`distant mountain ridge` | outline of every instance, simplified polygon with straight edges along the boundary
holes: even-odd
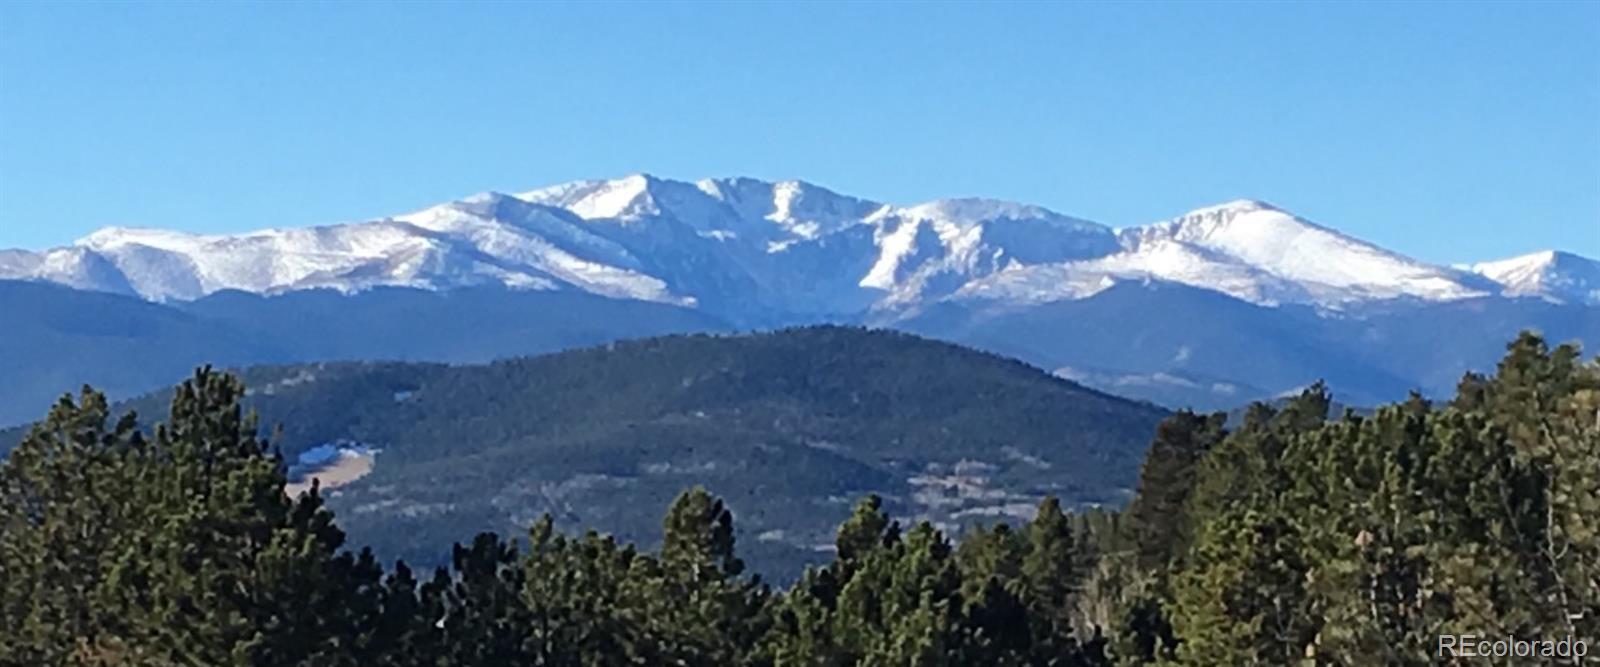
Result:
[[[1265,202],[1239,199],[1147,225],[1118,229],[1025,204],[972,197],[899,205],[845,195],[806,182],[727,178],[685,182],[638,174],[619,179],[579,181],[514,194],[486,193],[404,214],[363,222],[224,235],[198,235],[151,229],[108,228],[61,249],[0,251],[0,303],[23,327],[0,328],[0,350],[20,360],[0,367],[21,380],[0,391],[0,423],[34,416],[55,395],[91,380],[121,397],[176,382],[193,365],[339,360],[480,361],[654,334],[842,323],[899,329],[1006,354],[1105,391],[1180,407],[1227,409],[1328,379],[1338,397],[1356,405],[1400,400],[1409,389],[1445,396],[1464,371],[1490,369],[1502,343],[1527,328],[1600,350],[1600,262],[1557,250],[1461,267],[1432,265],[1339,233]],[[6,280],[72,287],[46,294]],[[107,338],[116,323],[149,326]],[[140,358],[118,363],[112,349]]]
[[[153,303],[127,296],[67,288],[58,285],[0,280],[0,377],[0,427],[42,417],[53,400],[88,383],[119,399],[172,385],[202,365],[235,368],[264,364],[353,360],[382,360],[469,363],[590,346],[625,339],[675,333],[727,331],[727,325],[701,312],[668,304],[604,298],[581,292],[514,291],[496,287],[466,288],[440,292],[382,287],[347,295],[329,290],[304,290],[266,296],[237,291],[218,292],[193,302]]]
[[[849,196],[801,181],[769,182],[746,178],[707,179],[691,183],[638,174],[619,179],[573,182],[516,194],[487,193],[409,213],[365,222],[228,235],[196,235],[148,229],[107,228],[68,246],[37,252],[0,250],[0,279],[38,280],[162,301],[191,300],[225,289],[264,293],[320,288],[351,292],[385,285],[439,290],[491,284],[526,290],[566,290],[694,307],[727,321],[758,326],[871,313],[891,321],[904,312],[951,300],[1023,305],[1085,298],[1120,281],[1160,280],[1209,289],[1260,305],[1306,304],[1335,310],[1398,297],[1437,302],[1488,296],[1531,296],[1564,303],[1600,304],[1600,262],[1559,251],[1457,268],[1427,264],[1338,233],[1260,201],[1242,200],[1192,211],[1168,221],[1118,230],[1030,205],[986,199],[945,199],[905,207]]]

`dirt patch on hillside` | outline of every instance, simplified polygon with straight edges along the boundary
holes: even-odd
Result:
[[[320,488],[324,491],[337,488],[355,481],[369,474],[375,466],[375,452],[345,450],[324,466],[312,471],[303,473],[295,480],[286,485],[285,490],[289,496],[296,497],[310,489],[314,480],[320,482]]]

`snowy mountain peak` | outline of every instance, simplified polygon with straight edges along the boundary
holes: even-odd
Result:
[[[1105,229],[1103,225],[1069,217],[1039,206],[986,198],[946,198],[931,201],[897,210],[900,216],[911,219],[946,222],[964,226],[999,220],[1033,220],[1064,223],[1073,226]]]
[[[1198,241],[1215,235],[1228,233],[1228,229],[1277,227],[1283,229],[1313,228],[1315,225],[1260,200],[1240,199],[1221,204],[1196,209],[1166,221],[1140,227],[1124,229],[1124,236],[1136,241],[1146,239],[1173,239],[1185,241]]]
[[[474,217],[507,221],[536,214],[573,216],[565,209],[530,202],[518,196],[492,191],[486,191],[435,207],[454,210]]]
[[[112,226],[102,228],[77,240],[73,245],[93,249],[105,249],[131,245],[141,245],[158,248],[184,248],[191,247],[202,237],[182,232],[151,228]]]
[[[1488,294],[1485,282],[1466,272],[1424,263],[1344,235],[1257,200],[1238,200],[1221,205],[1200,209],[1166,222],[1122,231],[1123,244],[1135,253],[1149,243],[1164,240],[1192,245],[1298,285],[1324,306],[1346,302],[1407,297],[1441,301]]]
[[[570,226],[578,221],[578,217],[565,209],[528,202],[517,196],[491,191],[487,191],[408,214],[396,216],[387,220],[435,232],[462,233],[496,226],[537,230],[551,225]]]
[[[521,199],[532,203],[564,208],[585,219],[613,218],[626,220],[661,213],[652,195],[653,186],[660,180],[646,174],[636,173],[619,179],[576,181],[531,191],[516,196]]]
[[[469,206],[488,206],[497,205],[509,200],[523,201],[514,196],[494,191],[483,191],[463,198],[455,202],[450,202],[448,205],[460,207]]]
[[[1311,226],[1308,222],[1293,216],[1263,201],[1251,199],[1238,199],[1224,203],[1195,209],[1165,221],[1121,230],[1124,237],[1137,241],[1142,238],[1185,239],[1199,239],[1210,235],[1238,220],[1244,220],[1246,224],[1293,224]],[[1264,213],[1280,215],[1255,215]]]
[[[1277,207],[1262,200],[1246,198],[1240,198],[1209,207],[1205,207],[1191,212],[1191,214],[1200,213],[1207,211],[1229,211],[1246,212],[1262,210],[1282,210]]]
[[[1004,217],[1015,217],[1029,207],[1013,202],[981,198],[942,198],[902,208],[898,212],[905,218],[920,220],[937,220],[969,224]],[[1025,217],[1039,217],[1036,215],[1028,215]],[[1043,208],[1034,210],[1042,212]]]
[[[1547,250],[1502,260],[1479,263],[1467,268],[1501,285],[1505,294],[1513,296],[1533,296],[1556,302],[1600,305],[1600,261],[1561,251]]]
[[[785,238],[772,240],[813,239],[859,223],[872,212],[882,208],[881,204],[839,194],[821,186],[798,180],[768,182],[749,178],[738,177],[701,180],[695,185],[709,197],[725,206],[745,225],[763,226],[766,222],[777,227]]]

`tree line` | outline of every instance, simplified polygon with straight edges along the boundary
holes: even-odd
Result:
[[[837,529],[832,562],[809,569],[790,586],[775,586],[746,571],[735,547],[734,513],[705,488],[687,490],[667,508],[660,547],[649,551],[596,532],[563,535],[546,516],[516,540],[489,533],[453,547],[449,565],[424,573],[349,547],[317,489],[289,498],[283,464],[242,407],[243,386],[232,376],[201,370],[176,390],[166,422],[146,432],[131,415],[113,416],[105,396],[88,389],[57,404],[0,466],[0,665],[256,665],[289,666],[621,665],[768,666],[1410,665],[1455,664],[1436,649],[1440,634],[1600,637],[1600,370],[1572,348],[1525,335],[1512,343],[1494,375],[1464,377],[1454,399],[1437,405],[1418,396],[1367,415],[1328,416],[1329,393],[1318,384],[1280,407],[1258,404],[1236,425],[1223,415],[1173,414],[1156,431],[1133,501],[1123,510],[1069,512],[1047,497],[1029,523],[976,526],[955,539],[926,522],[900,523],[868,496]]]

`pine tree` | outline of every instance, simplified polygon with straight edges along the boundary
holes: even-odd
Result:
[[[118,561],[117,544],[141,522],[121,496],[135,479],[122,461],[130,451],[143,445],[130,417],[107,429],[108,407],[104,396],[85,387],[77,402],[64,397],[0,466],[0,664],[93,664],[103,657],[125,657],[138,652],[121,637],[128,631],[116,611],[98,603],[112,565]]]
[[[965,607],[959,620],[963,629],[964,658],[986,664],[1020,664],[1033,649],[1034,638],[1028,603],[1031,594],[1024,579],[1024,560],[1029,550],[1025,537],[1012,530],[1009,525],[1002,523],[990,528],[976,527],[966,532],[956,550],[955,559],[961,579],[960,598]]]
[[[952,547],[940,531],[923,521],[891,547],[876,551],[862,559],[859,569],[841,591],[835,630],[847,652],[865,665],[953,665],[960,655],[960,630],[955,616],[962,607],[959,594],[960,574],[952,558]]]
[[[1135,565],[1141,572],[1165,567],[1172,558],[1186,550],[1194,528],[1188,524],[1185,506],[1194,487],[1200,461],[1225,435],[1224,424],[1227,416],[1223,413],[1201,416],[1189,411],[1180,411],[1161,422],[1141,470],[1138,491],[1126,510],[1128,530],[1135,546]]]
[[[890,546],[898,542],[900,529],[898,523],[891,520],[882,508],[882,498],[872,493],[856,505],[851,516],[838,530],[836,541],[837,558],[843,565],[858,561],[879,550]]]
[[[736,555],[732,514],[720,500],[698,486],[678,496],[665,518],[659,570],[643,576],[649,587],[647,621],[669,659],[691,664],[732,665],[750,652],[767,629],[767,589],[757,580],[739,578],[745,565]]]
[[[1080,547],[1075,542],[1067,517],[1062,511],[1058,499],[1049,496],[1041,502],[1034,519],[1027,527],[1028,548],[1021,567],[1035,638],[1047,652],[1075,652],[1078,648],[1072,638],[1075,598],[1084,577],[1080,564]]]
[[[1303,658],[1319,629],[1316,616],[1307,612],[1306,567],[1302,543],[1305,537],[1284,499],[1299,471],[1284,457],[1298,437],[1323,429],[1331,400],[1324,386],[1317,382],[1278,412],[1262,406],[1252,407],[1241,429],[1221,441],[1204,457],[1199,480],[1189,502],[1189,522],[1197,528],[1192,543],[1171,581],[1170,623],[1181,640],[1176,654],[1183,664],[1281,665]]]
[[[6,501],[0,565],[7,583],[3,605],[15,627],[0,646],[0,658],[38,664],[353,664],[369,619],[360,592],[374,585],[380,572],[373,562],[336,555],[344,540],[315,492],[294,500],[285,496],[281,463],[255,434],[255,425],[238,404],[244,391],[236,379],[203,369],[176,390],[169,419],[147,440],[137,432],[132,414],[108,428],[105,397],[86,390],[79,405],[64,400],[0,468]]]
[[[620,547],[614,539],[591,532],[576,540],[556,534],[551,516],[545,515],[530,529],[528,554],[524,560],[524,585],[521,598],[529,613],[527,645],[540,665],[604,665],[636,663],[659,654],[648,637],[641,633],[642,614],[647,612],[640,600],[629,597],[629,578],[639,557],[632,547]]]
[[[772,612],[773,623],[763,640],[758,663],[784,667],[840,667],[855,664],[840,645],[835,630],[835,615],[840,589],[832,566],[819,568],[808,568],[790,590],[775,601]]]

